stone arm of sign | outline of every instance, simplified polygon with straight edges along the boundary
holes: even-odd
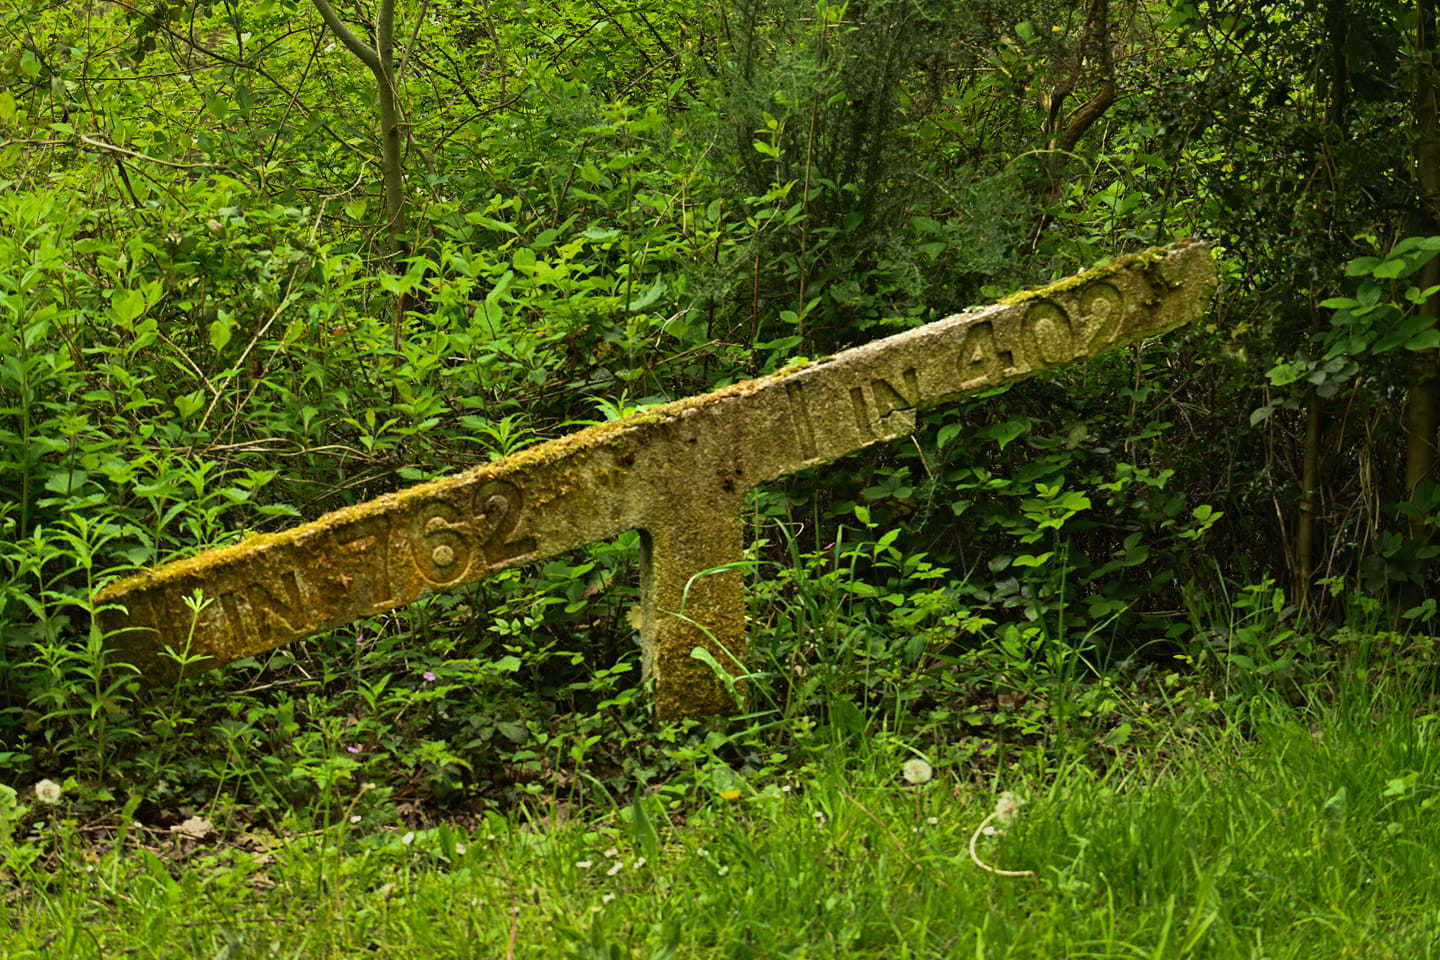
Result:
[[[1216,278],[1208,247],[1194,242],[1129,257],[1093,271],[811,363],[677,402],[534,447],[498,462],[335,512],[302,526],[168,564],[108,586],[97,598],[108,640],[147,677],[176,676],[169,649],[205,658],[199,666],[212,667],[487,577],[498,571],[638,528],[642,541],[642,643],[645,674],[655,682],[656,709],[664,717],[732,709],[736,689],[694,653],[701,647],[729,674],[743,674],[745,623],[742,577],[735,565],[743,559],[742,505],[747,489],[913,431],[917,412],[1180,326],[1204,315]],[[196,615],[184,601],[199,592],[208,603]]]

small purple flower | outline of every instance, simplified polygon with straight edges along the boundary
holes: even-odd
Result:
[[[361,752],[361,747],[357,745],[352,744],[346,746],[346,752],[353,754],[357,754]]]
[[[427,671],[423,672],[423,677],[426,682],[434,682],[436,679],[436,674],[432,671]]]

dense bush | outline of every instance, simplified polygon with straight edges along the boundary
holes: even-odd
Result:
[[[151,803],[234,788],[259,805],[365,779],[448,799],[461,783],[490,783],[496,799],[573,782],[581,762],[620,781],[660,774],[626,767],[611,732],[648,737],[627,613],[634,600],[635,544],[627,537],[163,690],[146,692],[91,621],[94,591],[122,572],[286,525],[570,431],[875,337],[1151,243],[1194,234],[1218,239],[1226,281],[1213,324],[932,414],[913,438],[855,458],[842,473],[793,477],[753,498],[754,705],[840,730],[857,722],[847,703],[959,712],[975,690],[1031,668],[1070,678],[1103,662],[1146,666],[1206,644],[1272,667],[1296,659],[1207,626],[1236,582],[1261,585],[1251,607],[1322,634],[1346,615],[1332,598],[1362,587],[1368,624],[1434,620],[1434,482],[1407,489],[1377,464],[1397,462],[1410,365],[1436,350],[1430,240],[1404,240],[1408,174],[1390,142],[1374,170],[1348,147],[1332,184],[1313,174],[1349,130],[1372,142],[1407,115],[1403,96],[1354,72],[1334,77],[1296,37],[1330,37],[1315,4],[1284,3],[1225,32],[1211,4],[920,4],[899,0],[837,6],[750,0],[730,8],[656,0],[603,14],[561,3],[401,10],[395,86],[403,111],[407,223],[395,246],[387,231],[374,82],[307,5],[281,0],[230,8],[83,8],[25,0],[0,20],[0,721],[0,773],[75,772],[102,791],[139,776]],[[1404,23],[1378,19],[1362,59],[1377,66],[1409,56]],[[1232,67],[1235,43],[1273,55]]]

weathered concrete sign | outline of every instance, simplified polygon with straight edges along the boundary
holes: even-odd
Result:
[[[747,489],[911,432],[919,411],[1188,323],[1204,313],[1216,279],[1207,246],[1193,242],[1129,257],[1103,268],[811,363],[674,403],[537,446],[500,461],[326,515],[303,526],[168,564],[111,585],[99,595],[103,626],[147,676],[175,675],[158,654],[166,646],[206,657],[210,667],[488,577],[498,571],[636,529],[642,531],[642,643],[645,674],[654,680],[657,711],[661,717],[713,713],[733,706],[713,668],[692,655],[701,646],[731,673],[740,673],[745,654],[745,608],[740,571],[730,566],[743,558],[742,505]],[[195,618],[183,600],[199,589],[212,602]]]

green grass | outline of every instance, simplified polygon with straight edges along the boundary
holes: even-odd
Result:
[[[67,822],[65,802],[22,821],[28,833],[4,845],[3,956],[252,957],[990,957],[1431,957],[1440,954],[1440,749],[1440,721],[1423,699],[1354,684],[1327,706],[1297,709],[1264,699],[1233,702],[1223,723],[1197,728],[1161,719],[1103,771],[1074,744],[1055,743],[1045,755],[999,773],[943,766],[922,786],[907,785],[900,768],[909,755],[882,737],[844,742],[762,785],[735,779],[741,793],[657,794],[607,810],[569,810],[562,804],[409,833],[343,817],[329,827],[300,820],[272,834],[226,833],[199,841],[132,830],[120,839]],[[1000,877],[974,864],[967,846],[1003,789],[1027,800],[1004,836],[981,837],[976,852],[994,867],[1034,871],[1035,877]]]

